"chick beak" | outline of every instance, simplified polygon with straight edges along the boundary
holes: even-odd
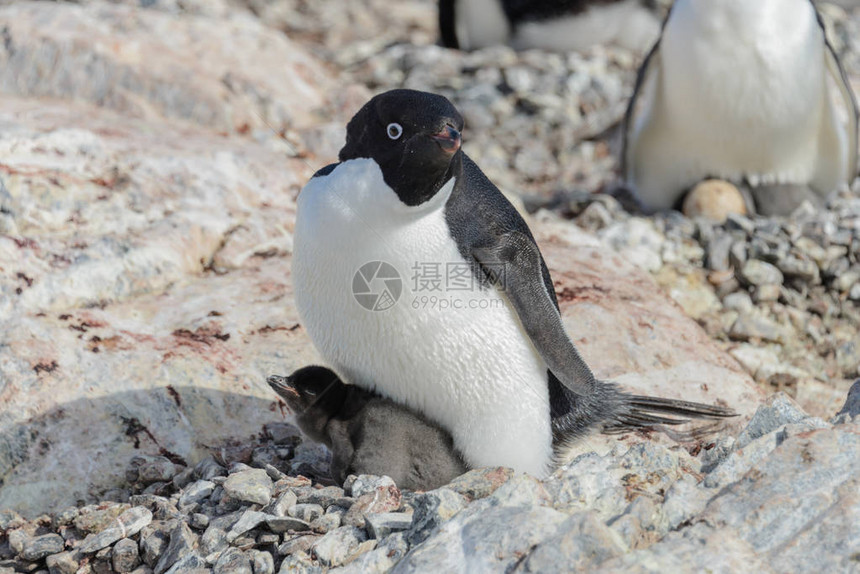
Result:
[[[441,131],[431,136],[441,148],[445,152],[449,154],[453,154],[457,152],[461,145],[461,136],[459,131],[450,125],[446,125]]]
[[[268,384],[279,394],[286,399],[287,395],[297,398],[301,395],[291,386],[292,382],[290,377],[285,377],[274,375],[267,377]]]

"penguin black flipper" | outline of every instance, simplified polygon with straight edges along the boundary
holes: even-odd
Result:
[[[554,440],[556,444],[574,439],[595,428],[605,432],[621,432],[641,428],[683,424],[690,418],[717,419],[736,415],[730,409],[691,402],[626,394],[612,383],[597,380],[580,355],[564,328],[550,275],[534,238],[525,222],[516,210],[470,158],[463,153],[462,174],[446,207],[446,219],[462,255],[475,263],[483,275],[479,280],[490,279],[505,296],[516,313],[525,332],[548,367],[548,380]]]
[[[813,6],[815,10],[818,23],[824,37],[827,70],[834,83],[837,87],[848,115],[845,136],[848,140],[847,163],[848,174],[847,180],[850,184],[858,174],[858,127],[860,112],[847,74],[832,44],[827,36],[826,26],[819,11],[813,1]],[[833,153],[825,144],[819,152],[822,155]],[[821,138],[826,142],[828,138],[834,135],[824,133]],[[829,159],[824,157],[819,160],[825,162]]]

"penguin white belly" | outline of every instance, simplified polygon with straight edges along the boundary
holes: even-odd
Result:
[[[684,0],[677,2],[664,31],[659,54],[660,76],[651,88],[652,107],[634,131],[636,150],[634,182],[644,201],[657,207],[671,207],[666,190],[679,191],[708,176],[734,180],[747,178],[753,183],[808,183],[815,177],[819,140],[824,113],[829,112],[824,42],[812,5],[806,0]]]
[[[449,431],[466,461],[474,466],[508,466],[540,476],[548,471],[553,457],[546,367],[523,332],[517,316],[497,289],[445,290],[448,265],[468,268],[445,221],[444,206],[455,184],[452,179],[432,199],[418,207],[407,207],[385,183],[378,165],[368,158],[343,162],[328,175],[312,179],[299,196],[292,271],[296,302],[303,324],[318,350],[345,381],[375,390],[428,416]],[[352,292],[354,274],[361,266],[374,260],[393,264],[402,279],[402,294],[394,306],[382,311],[371,311],[358,304]],[[439,271],[442,291],[428,291],[415,279],[428,280],[426,273],[414,269],[425,264]],[[432,295],[445,303],[430,304]]]

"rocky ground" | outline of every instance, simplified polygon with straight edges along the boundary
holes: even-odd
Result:
[[[565,56],[498,48],[466,54],[435,47],[435,1],[221,0],[85,1],[78,3],[0,2],[0,182],[0,572],[311,572],[342,567],[345,571],[702,571],[860,571],[858,384],[845,404],[850,385],[860,374],[860,186],[834,193],[825,212],[802,209],[788,218],[735,217],[718,224],[673,213],[650,216],[628,213],[608,192],[617,188],[618,127],[641,55],[607,47]],[[327,452],[303,439],[264,382],[266,374],[287,372],[317,360],[294,309],[289,275],[296,193],[308,176],[336,156],[348,117],[374,92],[403,85],[449,95],[466,117],[465,150],[528,213],[556,283],[566,327],[595,372],[638,392],[731,405],[743,415],[720,434],[700,443],[680,445],[657,435],[586,440],[580,456],[543,482],[498,468],[473,471],[444,488],[425,493],[402,492],[383,477],[362,477],[334,486],[325,476]],[[860,11],[825,4],[827,24],[856,87],[860,87]]]
[[[302,441],[301,433],[289,424],[273,424],[247,454],[247,464],[207,458],[189,468],[158,456],[135,456],[126,471],[127,487],[101,503],[63,509],[28,521],[12,511],[0,511],[0,572],[81,572],[186,573],[199,572],[263,574],[294,572],[449,572],[688,571],[731,572],[752,569],[762,572],[855,571],[858,567],[860,464],[860,382],[839,415],[829,422],[808,415],[782,394],[773,395],[736,437],[725,437],[689,450],[643,442],[629,449],[619,446],[606,456],[585,453],[543,481],[502,468],[476,469],[433,491],[401,492],[389,477],[350,476],[342,487],[310,480],[325,474],[325,451]]]

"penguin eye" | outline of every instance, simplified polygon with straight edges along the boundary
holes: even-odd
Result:
[[[403,129],[401,125],[397,123],[389,123],[386,129],[388,137],[393,140],[398,140],[401,136],[403,132]]]

